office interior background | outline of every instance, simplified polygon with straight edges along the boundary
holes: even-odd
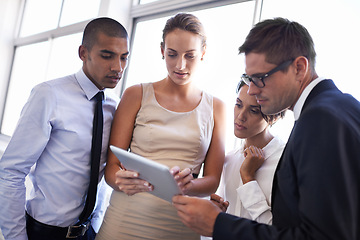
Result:
[[[360,101],[360,76],[359,72],[360,40],[360,0],[355,0],[49,0],[0,0],[0,156],[2,155],[14,130],[22,108],[28,97],[32,88],[38,83],[78,71],[83,65],[77,54],[78,47],[81,43],[82,31],[89,20],[99,16],[109,16],[121,22],[129,32],[131,43],[129,64],[122,81],[114,91],[120,96],[126,87],[142,82],[157,81],[167,76],[165,62],[161,59],[160,45],[163,28],[167,19],[179,12],[189,12],[195,14],[202,21],[208,36],[207,51],[198,76],[195,81],[198,86],[224,101],[227,106],[227,136],[226,151],[230,150],[238,143],[233,135],[233,108],[236,96],[235,88],[244,70],[244,56],[238,54],[238,48],[243,42],[253,24],[266,18],[283,17],[299,22],[308,29],[314,40],[317,53],[317,62],[316,67],[318,75],[332,79],[342,91],[351,94]],[[272,132],[286,140],[293,124],[292,112],[288,111],[285,118],[272,126]]]

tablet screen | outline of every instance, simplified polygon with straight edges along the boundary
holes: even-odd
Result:
[[[154,187],[153,191],[149,192],[150,193],[167,201],[171,203],[174,195],[182,194],[180,189],[175,181],[173,176],[170,172],[168,167],[164,165],[136,154],[132,153],[120,148],[111,145],[110,148],[111,150],[116,156],[126,169],[135,171],[139,173],[139,178],[147,181],[153,185]]]

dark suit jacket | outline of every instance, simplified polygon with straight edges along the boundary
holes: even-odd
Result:
[[[360,103],[351,96],[340,92],[331,80],[325,80],[316,85],[306,100],[299,118],[295,124],[277,168],[274,179],[272,198],[273,226],[262,224],[249,220],[222,213],[216,219],[213,236],[215,240],[224,239],[228,240],[237,239],[243,240],[252,239],[307,239],[360,240]]]

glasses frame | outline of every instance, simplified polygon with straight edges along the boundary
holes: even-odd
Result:
[[[244,73],[241,77],[241,80],[245,82],[246,85],[250,85],[251,82],[253,82],[256,87],[261,88],[265,87],[265,84],[264,79],[277,72],[284,69],[290,65],[294,60],[293,58],[282,63],[268,72],[263,75],[264,76],[257,77],[253,77],[248,75]]]

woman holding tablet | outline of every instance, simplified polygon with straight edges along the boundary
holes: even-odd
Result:
[[[165,61],[168,72],[166,77],[158,82],[135,85],[125,90],[114,118],[110,140],[110,144],[123,149],[128,149],[132,152],[165,165],[170,168],[182,192],[187,195],[200,196],[208,196],[216,191],[219,183],[224,159],[225,123],[225,107],[223,102],[196,87],[193,82],[196,78],[196,71],[204,56],[206,47],[206,39],[202,24],[194,15],[180,13],[168,20],[163,31],[163,39],[161,45],[161,52]],[[168,202],[149,193],[153,189],[152,185],[145,181],[135,172],[124,169],[114,154],[109,151],[109,155],[105,173],[106,181],[114,189],[103,224],[96,239],[179,239],[183,240],[200,239],[200,236],[185,226],[180,220],[174,207]],[[202,164],[204,164],[203,178],[196,178]]]

